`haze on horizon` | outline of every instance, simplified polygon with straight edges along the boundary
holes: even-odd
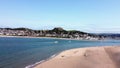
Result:
[[[61,27],[67,30],[78,30],[93,33],[120,33],[120,12],[120,0],[73,0],[75,1],[71,0],[0,0],[0,27],[10,27],[14,28],[19,27],[24,27],[34,29],[51,29],[55,27]]]

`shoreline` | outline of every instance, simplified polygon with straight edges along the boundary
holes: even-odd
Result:
[[[73,50],[74,49],[69,49],[67,50],[66,50],[59,52],[55,54],[54,54],[48,58],[37,62],[33,64],[31,64],[25,67],[26,68],[32,68],[36,67],[36,66],[41,64],[52,59],[57,56],[61,53],[69,50]],[[85,47],[80,47],[83,48],[87,48]],[[79,48],[74,48],[77,49]],[[98,47],[98,46],[97,45],[97,47]]]
[[[26,68],[33,68],[41,64],[54,58],[60,54],[67,51],[77,49],[83,49],[88,48],[101,47],[114,47],[112,46],[96,46],[92,47],[84,47],[71,49],[66,50],[59,52],[55,54],[54,54],[48,58],[37,62],[33,64],[31,64],[25,67]]]
[[[59,53],[54,54],[46,59],[39,61],[33,64],[28,65],[24,68],[33,68],[38,65],[47,61],[48,61],[53,58],[60,54],[61,52],[57,52]],[[61,51],[63,52],[65,51]]]
[[[13,37],[18,38],[39,38],[48,39],[46,38],[51,39],[55,39],[68,40],[72,40],[83,41],[83,40],[86,41],[99,41],[110,40],[108,39],[97,40],[93,40],[81,39],[74,39],[66,38],[62,38],[50,37],[38,37],[26,36],[10,36],[4,35],[0,35],[0,37],[11,37],[15,38]]]
[[[53,55],[49,58],[43,61],[39,61],[40,62],[31,67],[28,67],[28,68],[46,68],[46,67],[53,68],[54,66],[53,65],[57,66],[59,68],[59,66],[57,66],[59,64],[55,65],[56,62],[59,61],[59,62],[62,61],[60,64],[61,65],[61,63],[63,63],[68,65],[70,64],[71,65],[71,63],[70,62],[66,62],[67,60],[69,60],[68,58],[74,59],[74,60],[71,60],[76,63],[75,61],[77,61],[78,62],[77,60],[79,60],[79,59],[75,60],[75,57],[78,57],[79,56],[79,57],[83,55],[83,53],[85,53],[87,49],[88,51],[91,50],[92,51],[93,50],[93,51],[96,51],[96,53],[98,53],[99,54],[100,53],[101,54],[101,53],[104,53],[104,49],[106,48],[107,49],[107,48],[112,50],[113,49],[113,50],[116,50],[117,52],[118,48],[120,49],[120,47],[119,46],[96,46],[96,47],[82,47],[82,48],[69,49],[69,50],[65,50],[61,52],[54,55]],[[94,60],[94,58],[99,58],[99,57],[94,56],[94,52],[93,52],[93,58],[91,57]],[[89,54],[84,54],[84,57],[89,57]],[[81,51],[79,54],[74,54],[74,53],[77,53],[77,51]],[[107,59],[103,57],[102,56],[104,56],[104,54],[102,54],[102,56],[100,58],[102,57],[102,59]],[[64,66],[62,68],[66,68],[67,66],[64,67]],[[106,57],[106,53],[105,53],[105,57]],[[111,67],[111,68],[115,68],[115,67]],[[72,68],[72,67],[69,67],[69,68]],[[98,50],[98,52],[96,50]],[[120,50],[118,52],[120,52]],[[90,54],[92,54],[92,52]],[[82,68],[84,68],[83,66]],[[69,63],[69,64],[66,63]],[[115,48],[117,48],[115,49]],[[97,62],[99,62],[97,61]],[[75,66],[73,65],[73,66]],[[95,68],[93,67],[93,68]],[[74,55],[73,55],[74,54]],[[53,57],[52,57],[53,56]],[[107,58],[108,59],[108,58]],[[63,60],[64,59],[64,60]],[[65,60],[66,60],[66,61]],[[74,61],[75,60],[75,61]],[[95,60],[96,61],[96,60]],[[107,66],[107,65],[106,65]],[[51,67],[50,67],[51,66]],[[61,66],[60,66],[61,67]]]
[[[23,38],[46,38],[53,39],[57,39],[70,40],[76,40],[78,39],[73,39],[65,38],[61,38],[49,37],[38,37],[26,36],[12,36],[0,35],[0,37],[10,37]]]

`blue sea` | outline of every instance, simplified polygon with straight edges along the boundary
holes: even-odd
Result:
[[[58,39],[42,38],[25,38],[9,37],[0,37],[0,68],[24,68],[29,65],[35,64],[35,63],[46,59],[50,57],[55,54],[65,50],[76,48],[88,47],[97,46],[105,46],[120,45],[120,40],[109,40],[99,41],[95,41],[79,40],[70,40]]]

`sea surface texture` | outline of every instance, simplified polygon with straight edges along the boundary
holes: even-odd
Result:
[[[120,40],[114,40],[94,41],[78,40],[68,40],[58,39],[42,38],[23,38],[7,37],[0,37],[0,68],[24,68],[29,65],[33,64],[39,61],[44,60],[50,57],[55,54],[68,49],[84,47],[99,46],[110,46],[115,45],[119,46],[120,44]]]

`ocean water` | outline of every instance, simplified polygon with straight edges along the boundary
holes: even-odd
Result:
[[[12,38],[8,37],[0,37],[0,68],[24,68],[29,65],[33,64],[39,61],[44,60],[50,57],[55,54],[68,49],[84,47],[99,46],[103,46],[110,45],[108,46],[116,45],[120,45],[120,40],[110,40],[98,41],[94,41],[78,40],[66,40],[58,39],[42,38],[20,38],[10,37]]]

